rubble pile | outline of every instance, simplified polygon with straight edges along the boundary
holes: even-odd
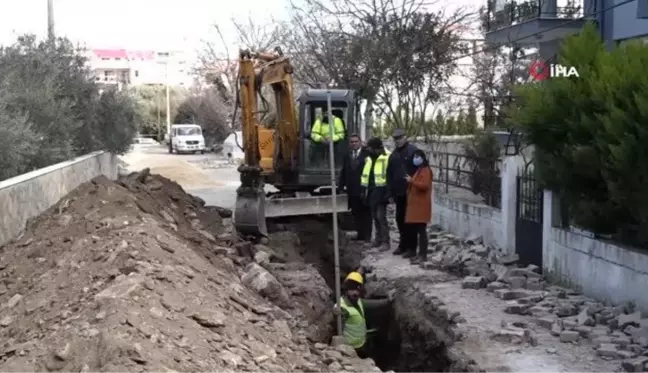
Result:
[[[428,262],[420,265],[425,268],[433,268],[445,270],[464,277],[461,287],[469,289],[484,289],[505,302],[505,313],[532,316],[537,326],[546,329],[563,343],[591,343],[597,354],[606,359],[624,359],[622,365],[627,372],[648,371],[648,318],[644,318],[632,303],[614,306],[607,305],[584,296],[578,292],[547,284],[537,266],[531,265],[524,268],[519,268],[515,257],[499,256],[497,250],[487,247],[478,240],[461,240],[453,235],[436,231],[430,232],[430,257]],[[528,326],[515,324],[502,325],[502,330],[493,339],[517,343],[537,344]]]
[[[175,183],[144,170],[113,182],[102,176],[82,185],[28,225],[20,236],[0,249],[0,371],[212,371],[378,371],[371,360],[360,360],[348,346],[330,347],[324,343],[330,335],[323,309],[330,311],[329,289],[315,268],[302,262],[283,262],[271,247],[240,240],[232,231],[229,210],[205,206],[203,201],[187,194]]]
[[[465,287],[484,287],[489,283],[495,281],[517,262],[517,257],[506,257],[499,254],[497,250],[483,244],[481,238],[463,240],[452,234],[440,231],[436,227],[432,227],[429,232],[429,246],[428,261],[420,265],[424,268],[431,269],[440,269],[461,276],[467,276],[476,277],[470,281],[477,281],[476,285],[468,285]],[[531,271],[537,271],[533,267]]]

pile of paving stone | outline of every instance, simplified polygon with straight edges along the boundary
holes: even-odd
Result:
[[[478,287],[484,287],[489,283],[497,280],[499,276],[503,276],[509,268],[517,263],[517,257],[503,255],[496,249],[484,244],[481,238],[463,240],[452,234],[440,231],[434,227],[429,231],[429,259],[422,267],[440,269],[462,276],[483,277]]]
[[[627,372],[638,372],[648,370],[648,319],[631,303],[615,306],[607,305],[584,296],[577,292],[555,286],[548,285],[537,266],[531,265],[524,268],[519,268],[515,257],[499,255],[498,251],[485,245],[479,240],[462,240],[451,234],[436,231],[430,233],[430,260],[422,266],[445,270],[463,276],[462,287],[469,289],[485,289],[506,303],[505,313],[533,316],[537,325],[546,329],[563,343],[591,343],[598,355],[606,359],[624,359],[622,365]],[[535,343],[532,333],[522,325],[506,325],[503,332],[498,334],[498,338],[515,339],[519,342]]]
[[[510,283],[503,282],[505,288],[487,289],[494,292],[495,296],[507,302],[505,312],[513,314],[530,315],[534,317],[537,325],[546,329],[563,343],[591,343],[599,356],[608,359],[624,359],[623,366],[629,372],[645,371],[648,367],[648,319],[642,317],[641,312],[636,310],[632,303],[618,306],[608,306],[577,293],[554,286],[550,286],[544,291],[512,288]]]

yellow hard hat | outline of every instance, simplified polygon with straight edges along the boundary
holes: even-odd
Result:
[[[345,280],[346,281],[353,281],[363,285],[364,282],[363,277],[360,273],[356,272],[350,272],[347,276]]]

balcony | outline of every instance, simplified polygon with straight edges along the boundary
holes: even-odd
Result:
[[[514,43],[522,46],[532,44],[552,41],[564,38],[579,31],[587,20],[581,19],[587,14],[595,14],[594,1],[588,0],[570,0],[563,6],[557,6],[557,0],[506,1],[501,7],[496,7],[495,3],[491,0],[484,20],[487,31],[486,36],[486,43],[503,44]],[[568,24],[564,24],[571,20]]]
[[[95,58],[89,61],[93,69],[130,69],[130,61],[125,59],[105,59]]]

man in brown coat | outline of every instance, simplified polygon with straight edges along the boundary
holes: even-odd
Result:
[[[406,212],[405,223],[408,227],[409,231],[417,237],[417,240],[411,240],[412,245],[406,248],[408,251],[403,255],[410,258],[413,265],[427,260],[428,239],[427,230],[427,226],[431,220],[432,198],[432,173],[425,153],[418,148],[414,153],[411,161],[416,168],[414,175],[405,177],[408,183]],[[416,251],[416,242],[418,245],[418,255]]]

